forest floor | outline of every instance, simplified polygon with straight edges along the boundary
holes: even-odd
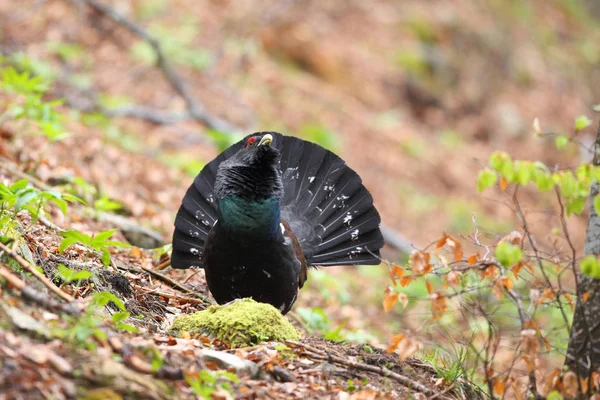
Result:
[[[84,2],[26,0],[17,10],[11,0],[0,0],[0,51],[11,63],[26,66],[54,82],[47,98],[63,98],[69,137],[51,143],[47,137],[32,135],[22,121],[4,121],[0,127],[0,182],[8,186],[24,178],[41,191],[75,192],[91,206],[71,204],[66,215],[50,205],[47,218],[33,224],[27,212],[18,213],[22,243],[30,252],[30,260],[74,302],[74,309],[48,297],[48,287],[3,252],[0,270],[9,283],[2,287],[0,317],[0,388],[12,387],[16,398],[171,398],[211,392],[214,398],[229,398],[228,384],[239,398],[474,398],[466,385],[446,381],[432,364],[414,359],[401,362],[398,354],[384,351],[391,336],[403,330],[434,349],[441,338],[423,305],[384,314],[381,303],[389,281],[387,267],[329,268],[312,272],[292,314],[305,338],[296,343],[266,344],[238,351],[198,337],[173,338],[167,333],[174,316],[203,309],[210,303],[202,271],[155,270],[165,259],[159,248],[169,242],[174,215],[194,174],[224,146],[240,137],[207,130],[204,124],[189,118],[165,123],[115,115],[114,110],[138,103],[159,110],[185,111],[186,103],[154,64],[149,44]],[[475,195],[475,175],[493,150],[503,150],[518,158],[575,164],[581,155],[576,145],[559,153],[552,142],[532,137],[531,123],[537,116],[547,131],[570,132],[575,116],[585,114],[595,94],[595,72],[582,67],[587,57],[600,57],[586,43],[595,43],[586,19],[556,2],[536,1],[530,10],[494,1],[483,7],[477,1],[379,2],[266,2],[264,9],[229,2],[180,0],[158,1],[104,2],[161,38],[164,49],[195,98],[202,100],[208,113],[245,129],[282,131],[324,144],[341,155],[364,179],[386,224],[418,249],[448,232],[464,238],[477,227],[492,241],[515,229],[516,221],[501,192],[491,198]],[[110,261],[105,268],[98,253],[78,244],[59,252],[65,229],[92,235],[118,227],[113,239],[134,245],[125,249],[110,248]],[[138,333],[125,333],[110,320],[119,307],[92,307],[92,293],[110,292],[122,300]],[[235,370],[203,355],[205,348],[231,353],[258,366],[258,375],[236,370],[237,381],[215,371]],[[535,232],[550,232],[557,221],[542,215],[551,205],[525,192]],[[89,270],[94,278],[79,284],[55,277],[59,263],[74,271]],[[582,245],[586,215],[569,220],[574,242]],[[371,345],[339,343],[318,338],[337,331],[347,340]],[[384,254],[391,264],[401,261],[403,256],[390,246]],[[0,107],[10,105],[11,95],[0,91]],[[118,210],[110,210],[110,201],[117,202]]]

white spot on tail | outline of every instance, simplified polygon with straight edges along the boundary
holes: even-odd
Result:
[[[189,248],[191,249],[189,250],[192,255],[200,255],[200,251],[196,248],[192,247],[193,248]]]
[[[352,241],[353,239],[353,241],[358,239],[359,235],[359,229],[356,229],[350,233],[351,239]]]
[[[315,180],[315,176],[312,176],[308,178],[309,182],[310,183],[311,183]]]
[[[347,213],[344,218],[343,223],[350,225],[350,221],[351,222],[353,218],[350,213]]]
[[[266,278],[271,278],[272,275],[267,271],[263,269],[262,272],[268,277]]]
[[[280,227],[282,235],[283,234],[285,234],[285,228],[283,224],[281,223],[280,222]]]

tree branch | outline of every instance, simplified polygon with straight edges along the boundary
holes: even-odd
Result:
[[[113,9],[95,0],[76,0],[88,5],[98,13],[113,20],[115,22],[149,44],[153,50],[156,56],[156,63],[165,78],[177,94],[183,98],[187,106],[187,114],[168,114],[162,113],[160,117],[156,116],[154,110],[144,107],[136,106],[123,109],[117,112],[124,116],[142,116],[146,119],[160,121],[159,123],[165,123],[164,121],[182,118],[187,119],[188,116],[204,124],[210,128],[222,132],[233,132],[241,129],[224,120],[210,114],[205,107],[192,93],[190,87],[174,68],[168,60],[159,41],[145,29],[129,20],[124,16]],[[112,110],[113,113],[117,110]]]

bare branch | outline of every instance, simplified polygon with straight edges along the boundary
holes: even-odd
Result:
[[[203,123],[210,128],[222,132],[230,132],[239,131],[240,128],[229,123],[224,120],[210,114],[205,107],[192,93],[190,87],[174,68],[168,60],[159,41],[145,29],[129,20],[124,16],[113,9],[95,0],[76,0],[86,4],[100,14],[109,18],[149,44],[155,53],[157,66],[161,71],[165,78],[177,94],[183,98],[187,106],[187,113],[189,117]],[[159,117],[155,115],[151,116],[155,111],[148,108],[136,107],[120,110],[121,116],[131,116],[138,115],[150,120],[163,121],[181,118],[186,118],[186,114],[162,115]]]
[[[410,254],[416,247],[407,239],[401,234],[386,226],[382,225],[381,224],[380,228],[386,243],[405,254]]]

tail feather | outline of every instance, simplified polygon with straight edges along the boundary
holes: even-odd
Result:
[[[287,220],[297,237],[309,264],[318,265],[379,264],[379,250],[384,244],[383,238],[379,229],[380,217],[373,204],[372,198],[356,172],[349,168],[341,158],[318,145],[292,137],[279,136],[283,149],[281,163],[285,191],[282,210],[282,217]]]
[[[329,265],[338,265],[359,264],[358,259],[362,260],[361,264],[379,264],[379,250],[370,250],[370,248],[377,248],[380,244],[379,231],[372,231],[362,235],[361,240],[349,241],[344,241],[329,249],[325,250],[314,256],[312,260],[313,264],[322,266]]]
[[[204,167],[187,191],[183,199],[175,220],[175,229],[173,237],[173,248],[170,265],[174,268],[188,268],[192,266],[202,267],[202,252],[209,232],[217,219],[217,204],[214,198],[213,193],[217,170],[220,163],[235,153],[242,146],[240,142],[226,150]]]
[[[273,146],[281,151],[281,167],[284,192],[282,203],[282,218],[286,220],[297,237],[309,265],[327,266],[332,265],[379,264],[379,249],[385,244],[379,228],[380,218],[371,196],[356,172],[349,168],[341,158],[320,146],[294,137],[285,136],[274,132],[269,132],[273,137]],[[193,265],[202,266],[201,253],[209,231],[217,219],[217,205],[213,198],[213,191],[218,167],[221,162],[237,152],[247,140],[248,136],[241,141],[233,145],[204,167],[186,194],[176,218],[173,240],[172,267],[177,268],[187,268]],[[249,136],[267,133],[261,132]]]

